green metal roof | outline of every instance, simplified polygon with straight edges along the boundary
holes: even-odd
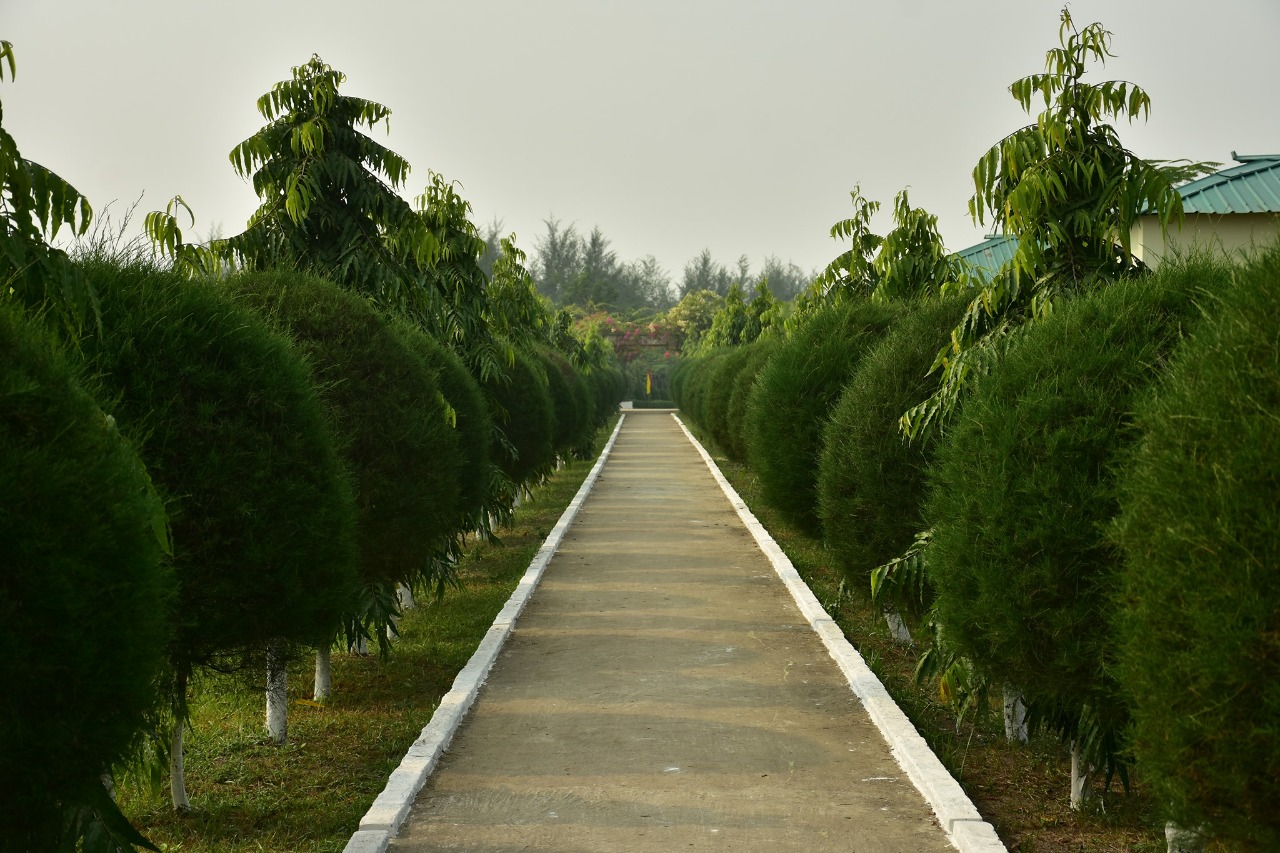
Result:
[[[1280,155],[1240,155],[1233,151],[1231,156],[1238,164],[1177,187],[1183,202],[1184,214],[1209,214],[1280,213]],[[1017,247],[1017,239],[1009,235],[989,235],[983,242],[954,253],[985,277],[990,278],[1011,258]]]
[[[983,242],[954,253],[954,255],[964,261],[984,278],[989,279],[997,273],[1003,265],[1011,259],[1017,246],[1017,238],[1007,235],[988,235]]]
[[[1233,151],[1232,156],[1238,164],[1178,187],[1182,197],[1184,213],[1227,214],[1258,213],[1280,213],[1280,155],[1239,155]]]

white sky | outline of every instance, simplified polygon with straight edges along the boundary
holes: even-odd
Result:
[[[197,212],[196,234],[238,232],[257,203],[251,187],[232,172],[227,154],[262,125],[255,100],[315,53],[349,76],[343,91],[392,108],[391,134],[376,137],[414,165],[406,197],[421,191],[430,168],[460,182],[480,225],[498,216],[529,252],[547,217],[601,228],[623,260],[654,254],[677,282],[684,264],[706,246],[722,264],[747,253],[756,267],[767,254],[818,269],[840,251],[827,229],[849,213],[848,192],[855,183],[884,205],[875,225],[884,233],[894,193],[910,185],[912,202],[937,214],[948,248],[963,249],[983,236],[966,214],[972,165],[991,144],[1027,121],[1006,90],[1012,80],[1042,70],[1044,51],[1056,45],[1060,0],[789,0],[512,0],[314,0],[304,3],[281,0],[0,0],[0,37],[15,44],[18,80],[0,86],[4,124],[25,156],[54,170],[115,216],[145,192],[137,218],[180,192]],[[1095,79],[1127,78],[1146,88],[1154,103],[1149,123],[1120,129],[1123,141],[1143,157],[1228,161],[1231,153],[1279,153],[1280,3],[1275,0],[1074,0],[1070,7],[1079,27],[1100,19],[1114,34],[1115,58]]]

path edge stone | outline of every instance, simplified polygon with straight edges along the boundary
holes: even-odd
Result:
[[[442,698],[431,718],[360,822],[344,849],[344,853],[384,853],[406,818],[418,794],[433,771],[484,683],[501,648],[537,586],[548,564],[593,488],[622,428],[627,415],[623,413],[593,467],[532,560],[525,573],[472,656],[456,677],[449,692]]]
[[[851,688],[888,744],[895,759],[933,810],[952,845],[963,853],[995,853],[1007,850],[990,823],[984,820],[971,800],[923,739],[801,577],[789,559],[724,476],[710,455],[676,414],[672,417],[700,455],[725,495],[792,596],[802,615],[822,640],[829,653],[844,674]]]

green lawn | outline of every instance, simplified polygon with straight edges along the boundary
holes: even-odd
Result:
[[[324,707],[311,702],[312,671],[308,661],[290,670],[289,743],[281,749],[268,744],[264,724],[264,698],[261,686],[247,684],[243,676],[207,676],[192,687],[192,727],[187,736],[186,779],[193,812],[179,817],[169,806],[167,779],[159,791],[137,780],[123,780],[118,790],[121,807],[143,834],[164,851],[340,851],[385,783],[483,637],[540,546],[580,486],[594,462],[571,462],[517,511],[514,526],[500,531],[501,545],[473,543],[459,566],[463,589],[449,591],[440,602],[421,602],[400,621],[400,636],[389,659],[333,654],[333,696]],[[602,431],[597,442],[600,447],[609,432]]]

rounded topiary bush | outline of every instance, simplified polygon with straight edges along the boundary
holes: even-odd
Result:
[[[691,378],[686,393],[688,400],[690,418],[704,431],[710,431],[710,414],[709,403],[716,371],[731,351],[727,349],[718,349],[703,357],[694,369],[695,373]]]
[[[736,377],[750,359],[751,351],[745,345],[727,351],[723,358],[712,367],[704,402],[705,418],[705,427],[722,450],[727,450],[730,442],[729,429],[729,404]]]
[[[342,441],[341,450],[356,483],[358,554],[365,585],[413,584],[419,577],[435,578],[429,560],[456,528],[461,457],[434,372],[384,315],[367,300],[324,279],[290,272],[241,274],[226,281],[226,290],[286,331],[307,356]]]
[[[922,507],[926,467],[931,458],[935,433],[907,442],[899,430],[899,417],[909,408],[930,396],[937,386],[938,374],[929,372],[939,350],[947,343],[968,304],[963,298],[944,301],[924,301],[913,304],[881,341],[871,348],[852,375],[826,425],[818,477],[819,514],[826,544],[835,552],[847,578],[856,589],[868,590],[871,570],[904,553],[924,526]]]
[[[540,346],[532,354],[540,363],[548,379],[548,389],[553,403],[554,427],[551,445],[557,454],[564,453],[587,440],[594,431],[594,401],[589,400],[587,387],[582,378],[564,356],[547,346]]]
[[[399,316],[390,318],[393,326],[405,342],[434,373],[438,388],[454,413],[454,433],[457,443],[458,465],[457,522],[454,529],[458,531],[471,531],[481,527],[481,518],[490,499],[491,473],[494,464],[491,455],[493,439],[493,423],[483,391],[459,356],[408,319]]]
[[[671,398],[677,407],[687,412],[685,390],[692,369],[698,359],[690,357],[680,357],[676,365],[672,369],[669,378]]]
[[[0,801],[5,819],[0,849],[49,850],[57,848],[63,809],[85,804],[102,792],[100,773],[128,757],[156,707],[157,677],[163,668],[172,582],[161,548],[164,512],[139,459],[92,398],[41,326],[28,325],[11,301],[0,300],[0,564],[0,777]]]
[[[553,405],[544,371],[530,355],[517,347],[513,364],[500,376],[496,375],[482,383],[490,399],[496,422],[505,437],[505,443],[497,443],[492,452],[504,474],[516,485],[529,484],[550,468],[554,460],[552,441],[554,426]]]
[[[780,341],[776,336],[760,338],[743,348],[748,357],[733,380],[726,414],[728,443],[725,450],[734,461],[745,462],[748,457],[747,434],[746,430],[748,403],[757,378]]]
[[[1273,249],[1236,272],[1236,280],[1203,299],[1208,317],[1177,350],[1167,375],[1136,411],[1140,438],[1119,474],[1120,515],[1113,532],[1124,553],[1115,624],[1119,640],[1116,670],[1133,709],[1132,748],[1146,779],[1180,825],[1199,828],[1239,849],[1280,850],[1280,572],[1280,294],[1280,249]]]
[[[749,399],[747,431],[750,463],[759,478],[763,498],[794,522],[812,531],[818,531],[816,484],[823,427],[846,382],[866,352],[882,336],[900,310],[893,306],[859,299],[818,311],[789,339],[781,343],[760,374]]]
[[[180,689],[194,667],[216,662],[221,666],[261,656],[268,642],[316,645],[331,638],[356,587],[355,510],[350,478],[339,456],[333,426],[321,404],[311,371],[289,339],[217,288],[151,269],[94,262],[85,269],[101,295],[103,331],[81,344],[111,399],[107,406],[123,433],[135,443],[169,509],[178,593],[171,657]]]
[[[1107,604],[1119,556],[1102,531],[1117,509],[1112,472],[1119,452],[1132,437],[1131,409],[1138,393],[1152,381],[1186,326],[1198,315],[1193,299],[1201,289],[1216,290],[1230,278],[1224,264],[1167,265],[1159,274],[1105,287],[1058,306],[1052,315],[1022,330],[993,371],[979,379],[937,448],[925,516],[934,533],[927,552],[928,573],[935,590],[938,615],[952,643],[990,675],[1024,691],[1032,717],[1073,738],[1082,727],[1094,733],[1086,747],[1092,761],[1114,760],[1126,712],[1106,671],[1113,641],[1107,629]]]

